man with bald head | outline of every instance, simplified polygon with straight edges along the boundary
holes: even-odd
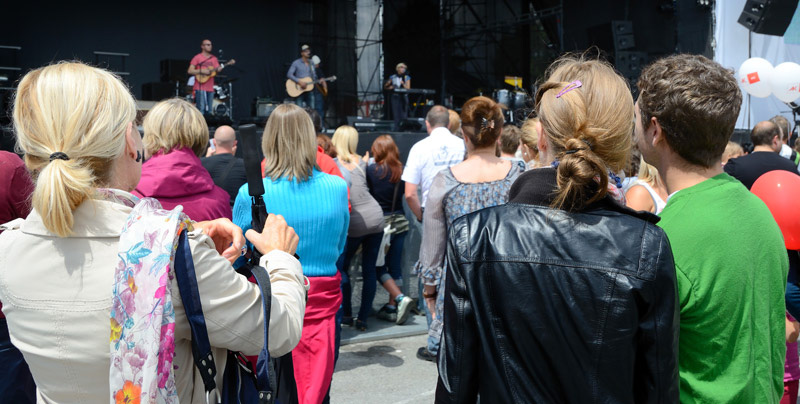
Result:
[[[208,171],[216,185],[224,189],[230,196],[230,202],[232,207],[239,189],[246,181],[246,176],[243,159],[235,157],[237,146],[236,133],[232,127],[226,125],[218,127],[215,131],[213,136],[214,150],[209,156],[201,159],[203,167]]]
[[[778,155],[782,147],[781,130],[775,123],[768,121],[761,121],[751,130],[751,140],[754,145],[754,151],[748,155],[729,160],[724,167],[725,172],[737,179],[749,189],[761,175],[774,170],[785,170],[797,174],[797,167],[789,160]]]

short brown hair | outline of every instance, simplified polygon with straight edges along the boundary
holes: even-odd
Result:
[[[726,69],[719,64],[701,55],[680,54],[658,59],[643,70],[637,84],[640,92],[638,102],[643,126],[647,128],[652,117],[656,117],[661,127],[668,145],[682,158],[691,164],[708,168],[718,162],[733,132],[742,102],[742,95],[732,70]]]
[[[781,137],[781,131],[778,125],[770,121],[762,121],[755,125],[751,132],[751,141],[754,146],[767,145],[771,145],[772,139],[776,136]]]
[[[518,149],[520,144],[521,130],[515,126],[510,124],[503,127],[500,138],[500,149],[503,153],[510,154],[514,154]]]
[[[790,136],[791,131],[790,124],[787,118],[781,115],[776,115],[768,120],[773,123],[779,127],[782,133],[781,136],[781,140],[784,141]]]
[[[486,147],[495,143],[503,130],[504,118],[502,111],[498,103],[488,97],[478,96],[470,99],[463,105],[461,114],[462,128],[469,128],[472,130],[464,130],[464,136],[468,138],[476,148]]]

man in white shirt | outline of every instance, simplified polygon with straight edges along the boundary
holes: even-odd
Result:
[[[426,117],[426,126],[429,136],[418,142],[411,148],[407,162],[403,172],[402,179],[405,183],[405,199],[410,209],[417,219],[417,223],[412,223],[411,230],[420,232],[423,208],[426,202],[431,183],[438,172],[463,161],[465,156],[464,140],[452,134],[448,128],[449,120],[449,111],[441,105],[435,105],[428,113]],[[419,349],[417,353],[418,358],[433,362],[439,347],[437,341],[429,337],[427,346]],[[419,305],[419,311],[425,310],[429,327],[432,319],[420,294]],[[418,248],[415,253],[407,241],[405,250],[407,254],[418,254]],[[421,295],[423,288],[420,280],[419,289]],[[421,194],[421,200],[417,192]]]
[[[465,148],[463,140],[454,135],[448,130],[449,118],[449,111],[441,105],[435,105],[428,113],[426,117],[426,126],[429,136],[418,142],[411,148],[407,162],[403,172],[402,179],[405,183],[405,197],[409,207],[416,217],[418,221],[422,221],[422,213],[427,197],[430,186],[436,174],[443,169],[459,163],[464,160]],[[418,191],[421,191],[421,200],[418,196]]]

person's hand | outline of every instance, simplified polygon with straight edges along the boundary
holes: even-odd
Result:
[[[437,296],[437,287],[434,285],[423,285],[423,295],[425,303],[432,318],[434,319],[436,318],[435,309],[435,304]]]
[[[298,84],[301,88],[305,90],[307,87],[307,83],[303,82],[299,82]]]
[[[232,263],[241,256],[242,249],[245,245],[245,239],[243,236],[241,228],[234,224],[227,218],[194,223],[194,228],[201,230],[213,240],[216,250],[225,258]]]
[[[288,226],[284,218],[280,215],[269,214],[261,234],[252,229],[247,231],[245,236],[263,256],[273,250],[278,250],[283,251],[291,255],[295,253],[299,242],[299,238],[292,227]]]
[[[362,158],[362,162],[363,161],[366,163],[370,162],[369,161],[369,151],[367,151]]]

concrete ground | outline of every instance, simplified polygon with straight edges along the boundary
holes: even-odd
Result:
[[[345,345],[341,347],[339,360],[333,378],[331,392],[331,403],[427,404],[433,402],[437,378],[436,364],[415,358],[417,349],[426,343],[426,335],[413,336]]]

